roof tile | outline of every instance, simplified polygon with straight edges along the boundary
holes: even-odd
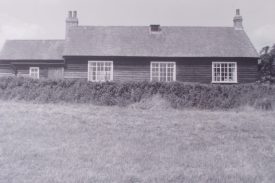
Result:
[[[62,60],[63,58],[62,54],[64,49],[64,40],[7,40],[3,47],[3,48],[0,54],[0,59],[3,60]]]
[[[70,30],[66,41],[64,55],[67,56],[117,56],[133,56],[156,57],[258,57],[258,53],[243,30],[236,30],[232,27],[174,27],[168,26],[161,27],[161,32],[157,34],[151,34],[149,27],[141,26],[136,26],[132,27],[128,26],[79,26]]]

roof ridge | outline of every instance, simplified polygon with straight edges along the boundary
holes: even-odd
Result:
[[[134,28],[141,28],[148,27],[151,25],[82,25],[75,27],[71,27],[72,29],[85,28],[90,28],[99,27],[108,28],[108,27],[112,28],[116,27],[129,28],[133,27]],[[161,25],[161,27],[174,28],[232,28],[232,29],[235,27],[227,26],[173,26],[165,25]]]

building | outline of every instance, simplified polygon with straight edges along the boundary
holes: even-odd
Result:
[[[243,25],[243,20],[238,9],[233,20],[234,23],[232,27],[212,27],[170,26],[151,25],[149,26],[79,26],[78,21],[77,12],[70,11],[66,20],[66,35],[65,40],[8,40],[4,45],[0,55],[0,76],[18,76],[38,78],[65,79],[84,79],[90,81],[142,81],[146,80],[150,81],[175,81],[209,83],[244,83],[255,82],[257,79],[257,65],[259,56],[244,30]]]

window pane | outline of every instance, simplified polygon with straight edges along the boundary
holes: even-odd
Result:
[[[173,81],[174,79],[174,69],[175,63],[169,62],[159,62],[157,63],[155,62],[151,64],[151,80],[154,81],[159,81],[166,82]]]
[[[159,67],[158,63],[152,63],[152,67],[154,68],[158,68]]]
[[[220,62],[222,63],[213,63],[213,81],[218,82],[235,82],[237,81],[236,74],[236,63]]]
[[[39,79],[39,68],[37,67],[30,67],[29,70],[29,76],[36,79]]]
[[[89,68],[90,66],[89,71],[91,73],[87,74],[89,75],[89,80],[94,81],[110,81],[112,78],[112,74],[113,66],[112,62],[108,61],[109,62],[103,61],[98,61],[96,62],[92,61],[94,62],[89,62],[89,66],[88,64]]]

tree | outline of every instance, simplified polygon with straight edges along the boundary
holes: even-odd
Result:
[[[260,53],[261,54],[260,57],[259,69],[260,73],[260,81],[262,82],[275,83],[275,72],[274,74],[275,66],[275,44],[271,47],[267,46],[262,49]]]

